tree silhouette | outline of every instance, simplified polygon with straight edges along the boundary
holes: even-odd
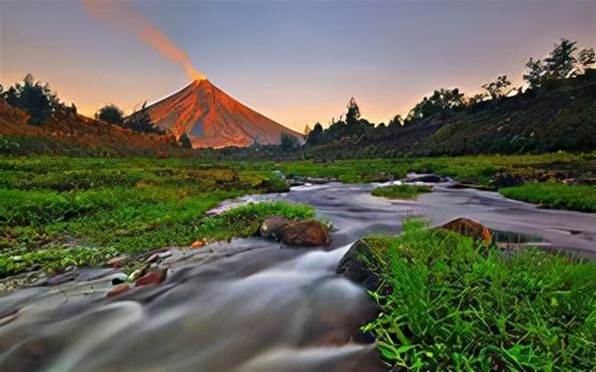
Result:
[[[593,64],[596,63],[596,56],[593,48],[585,48],[579,52],[578,58],[581,65],[584,70],[584,71],[590,69]]]
[[[482,85],[482,88],[487,91],[490,96],[492,100],[497,100],[507,95],[512,90],[508,89],[512,83],[508,79],[506,75],[498,76],[496,80]]]
[[[527,72],[523,75],[523,79],[528,83],[531,88],[537,88],[541,87],[546,71],[546,69],[543,63],[540,59],[536,59],[530,58],[526,64]]]
[[[280,145],[282,150],[286,151],[290,151],[298,147],[299,147],[299,140],[294,136],[288,134],[284,132],[282,132],[280,138]]]
[[[41,124],[48,121],[53,112],[64,111],[64,105],[60,102],[55,93],[51,91],[50,87],[47,83],[43,84],[35,80],[32,74],[27,74],[24,78],[22,83],[18,83],[13,87],[11,86],[6,92],[2,93],[2,98],[10,105],[26,112],[30,117],[28,124]]]
[[[549,55],[544,61],[546,72],[549,78],[557,80],[564,79],[570,77],[574,74],[577,60],[574,54],[577,49],[576,46],[577,42],[562,38],[559,43],[554,45],[554,48]]]
[[[96,119],[112,124],[122,125],[124,122],[124,113],[122,110],[112,103],[111,103],[99,109],[95,115]]]

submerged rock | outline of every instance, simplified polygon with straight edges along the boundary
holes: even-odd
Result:
[[[291,222],[284,227],[283,232],[282,242],[287,245],[292,246],[302,246],[309,247],[329,245],[331,241],[329,231],[329,227],[318,221],[310,220],[308,221],[303,221]]]
[[[260,235],[266,238],[279,241],[282,240],[284,232],[284,228],[290,223],[289,219],[283,216],[273,216],[266,219],[262,224],[260,228]]]
[[[372,268],[375,266],[375,258],[371,246],[365,238],[357,241],[351,246],[346,254],[341,259],[336,269],[336,273],[343,276],[352,281],[363,286],[367,289],[373,291],[377,289],[380,284],[380,280]]]
[[[109,298],[115,297],[120,295],[126,292],[131,288],[129,284],[125,283],[121,283],[112,288],[106,295]]]

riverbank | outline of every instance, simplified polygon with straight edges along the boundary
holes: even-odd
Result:
[[[432,230],[419,221],[410,221],[404,225],[404,232],[398,236],[372,237],[359,242],[359,258],[377,278],[378,286],[370,293],[380,307],[380,316],[362,329],[374,335],[383,358],[391,368],[434,370],[453,369],[462,370],[588,370],[593,367],[593,360],[596,350],[593,334],[596,324],[594,309],[596,302],[596,264],[533,249],[527,249],[505,255],[492,244],[442,230]]]

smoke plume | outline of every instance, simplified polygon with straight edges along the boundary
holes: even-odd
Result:
[[[86,9],[90,15],[122,31],[136,34],[140,41],[148,45],[165,57],[178,64],[182,68],[190,80],[202,80],[206,77],[195,69],[191,61],[186,52],[181,49],[146,17],[130,8],[125,1],[103,0],[85,0],[84,3]]]

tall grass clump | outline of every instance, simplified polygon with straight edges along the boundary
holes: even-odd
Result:
[[[394,368],[417,370],[531,370],[542,371],[565,370],[590,370],[594,368],[596,351],[596,264],[576,261],[569,258],[532,249],[505,256],[498,249],[485,247],[468,238],[450,232],[430,230],[420,221],[410,221],[404,225],[404,233],[397,237],[372,239],[381,285],[373,295],[381,309],[379,317],[363,328],[376,336],[383,359]]]

